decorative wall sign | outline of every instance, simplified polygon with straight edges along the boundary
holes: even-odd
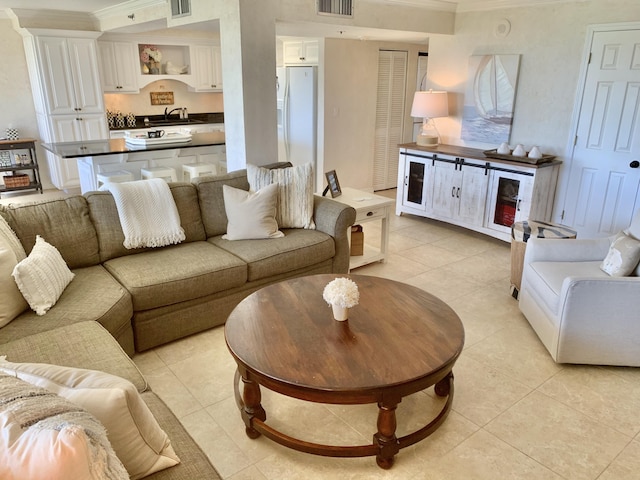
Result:
[[[151,105],[174,105],[174,92],[150,92]]]
[[[471,56],[469,60],[469,71],[465,99],[461,138],[468,141],[475,141],[498,145],[504,142],[509,142],[513,116],[516,88],[518,76],[520,55],[484,55],[482,56]]]

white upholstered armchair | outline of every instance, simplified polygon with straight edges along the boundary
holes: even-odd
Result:
[[[611,276],[599,268],[608,253],[615,237],[594,239],[545,239],[531,238],[527,243],[519,301],[519,307],[555,361],[559,363],[640,366],[640,275],[640,266],[636,266],[631,276]],[[626,231],[631,238],[640,239],[640,211],[637,211],[630,227]]]

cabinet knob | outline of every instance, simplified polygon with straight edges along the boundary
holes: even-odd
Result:
[[[640,162],[637,160],[633,160],[635,161],[630,162],[629,166],[631,167],[629,168],[636,168],[640,167]]]
[[[451,194],[452,198],[455,197],[455,187],[456,189],[455,185],[453,188],[452,186],[452,190]]]

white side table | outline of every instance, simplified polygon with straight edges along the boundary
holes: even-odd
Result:
[[[394,203],[394,199],[347,187],[343,187],[341,195],[333,199],[339,202],[353,207],[356,211],[356,217],[355,224],[361,224],[373,221],[381,221],[381,231],[380,248],[378,249],[367,245],[365,236],[365,242],[364,255],[360,256],[351,256],[350,261],[350,270],[371,263],[379,261],[384,263],[386,261],[389,239],[389,226],[390,216]]]

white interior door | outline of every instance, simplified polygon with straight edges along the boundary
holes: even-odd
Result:
[[[407,52],[397,51],[379,51],[379,57],[376,119],[374,152],[373,185],[374,191],[397,187],[399,150],[398,145],[402,140],[404,114],[407,59]]]
[[[630,30],[596,31],[593,35],[590,60],[587,71],[577,128],[577,137],[573,152],[564,206],[563,222],[577,230],[580,237],[609,236],[629,225],[634,211],[639,207],[640,169],[638,163],[640,159],[640,30]]]

